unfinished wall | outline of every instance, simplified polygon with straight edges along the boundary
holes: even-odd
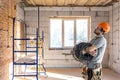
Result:
[[[19,2],[17,5],[16,19],[16,25],[17,23],[16,29],[16,33],[17,33],[15,37],[20,38],[22,34],[22,31],[25,31],[23,30],[21,30],[23,25],[24,25],[24,8]],[[17,46],[17,50],[21,50],[21,45],[20,47],[21,41],[18,40],[16,46]],[[24,28],[23,27],[23,29],[24,29]],[[22,36],[22,38],[23,38],[23,37]]]
[[[24,21],[24,6],[19,3],[17,5],[16,18],[20,21]]]
[[[109,34],[109,47],[108,49],[109,53],[108,51],[109,55],[109,67],[113,69],[115,71],[119,73],[120,73],[120,3],[118,3],[114,4],[114,5],[110,7],[109,16],[110,16],[109,19],[111,27],[111,30]]]
[[[71,55],[69,56],[62,55],[62,53],[70,53],[70,50],[49,50],[49,46],[50,32],[49,33],[50,29],[50,21],[49,17],[52,16],[91,16],[91,25],[92,39],[95,35],[94,36],[93,32],[95,28],[99,22],[106,21],[108,22],[109,20],[109,14],[108,10],[110,10],[106,7],[94,8],[88,8],[82,7],[84,8],[76,7],[69,8],[67,7],[44,7],[40,8],[40,22],[39,20],[40,26],[40,31],[44,30],[43,31],[45,32],[44,47],[45,64],[46,67],[80,67],[83,65],[80,63],[75,61]],[[27,33],[31,33],[34,32],[36,27],[38,27],[38,12],[37,14],[38,8],[36,7],[37,8],[33,7],[26,7],[25,10],[25,18],[26,24],[30,25],[29,26],[29,30],[28,30],[29,32]],[[108,63],[108,53],[106,48],[106,51],[103,62],[104,67],[107,67]],[[108,35],[104,35],[106,36]],[[107,38],[109,37],[105,37]],[[40,33],[41,35],[41,32]]]
[[[15,10],[16,12],[16,0],[0,0],[0,80],[2,79],[3,80],[9,80],[9,66],[12,59],[12,37],[11,39],[12,34],[12,30],[11,25],[12,27],[12,20],[7,16],[14,17],[15,17],[16,13]]]

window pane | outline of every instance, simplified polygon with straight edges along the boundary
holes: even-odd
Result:
[[[83,42],[87,42],[88,40],[88,19],[77,19],[76,22],[76,43]]]
[[[53,48],[61,48],[62,46],[62,20],[60,19],[51,19],[50,22],[50,47]]]
[[[74,20],[65,20],[64,23],[64,46],[74,46]]]

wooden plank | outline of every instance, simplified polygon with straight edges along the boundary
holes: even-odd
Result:
[[[25,38],[25,25],[22,21],[20,24],[20,38]],[[25,41],[23,40],[20,41],[21,45],[19,46],[21,46],[21,50],[25,50]]]
[[[100,0],[89,0],[83,5],[94,5]]]
[[[75,4],[81,5],[82,5],[82,6],[86,4],[88,0],[80,0]]]
[[[69,0],[64,0],[64,5],[67,5],[68,1]]]
[[[107,1],[102,4],[105,5],[111,2],[113,0],[107,0]]]
[[[65,0],[57,0],[57,4],[60,6],[64,5]]]
[[[43,5],[45,3],[41,0],[34,0],[35,4],[38,5]],[[43,2],[43,3],[42,4],[42,2]]]
[[[95,4],[97,5],[101,5],[107,2],[108,1],[110,0],[100,0]]]
[[[42,0],[42,5],[46,5],[46,1],[44,0]]]
[[[51,6],[53,5],[53,0],[45,0],[46,5]]]
[[[29,0],[29,2],[30,4],[35,5],[35,1],[33,0]]]

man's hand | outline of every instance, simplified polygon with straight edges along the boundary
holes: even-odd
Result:
[[[96,56],[97,54],[95,49],[93,52],[92,50],[89,54],[93,56]]]
[[[87,53],[86,50],[82,50],[82,53],[85,54]]]
[[[84,54],[88,53],[87,54],[93,55],[91,56],[96,56],[97,55],[96,50],[89,52],[89,53],[84,50],[81,52]]]
[[[87,53],[93,56],[96,56],[97,52],[96,54],[96,47],[93,45],[83,50],[82,53],[85,54]]]

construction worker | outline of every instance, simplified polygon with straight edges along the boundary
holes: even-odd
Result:
[[[105,52],[106,46],[107,43],[105,38],[104,35],[106,33],[110,31],[110,27],[108,23],[107,22],[103,22],[99,24],[98,25],[97,27],[94,31],[94,32],[96,35],[96,37],[95,37],[89,42],[93,45],[83,50],[83,53],[88,53],[94,57],[89,61],[88,61],[87,65],[83,70],[83,72],[82,72],[84,76],[82,76],[86,79],[84,80],[101,80],[100,76],[101,78],[101,69],[102,69],[101,65],[103,57]]]

